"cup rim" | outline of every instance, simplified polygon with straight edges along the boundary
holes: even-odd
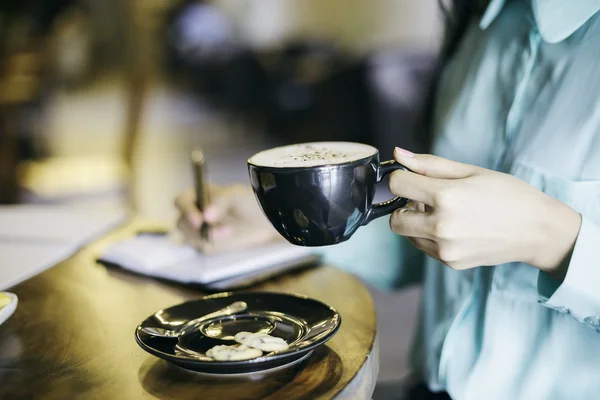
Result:
[[[302,170],[326,168],[326,169],[343,167],[357,163],[365,160],[370,159],[379,154],[379,150],[374,146],[367,144],[358,142],[336,141],[324,141],[320,142],[316,142],[298,143],[298,145],[303,144],[309,145],[312,144],[335,143],[354,144],[363,145],[361,146],[369,147],[374,150],[371,155],[354,160],[340,163],[334,163],[310,166],[267,166],[253,163],[251,160],[260,153],[284,147],[292,146],[295,144],[279,146],[263,150],[256,153],[249,158],[248,157],[247,163],[249,166],[253,166],[257,168],[272,170]]]

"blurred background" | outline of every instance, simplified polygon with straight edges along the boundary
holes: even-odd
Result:
[[[420,151],[415,123],[436,55],[443,23],[437,0],[224,0],[200,1],[147,0],[22,0],[0,2],[0,203],[55,203],[66,204],[93,203],[113,207],[130,207],[140,214],[173,222],[177,216],[172,202],[177,193],[192,185],[189,152],[197,144],[205,149],[209,179],[218,183],[247,182],[246,159],[257,151],[274,145],[317,140],[344,140],[368,143],[379,148],[384,159],[391,158],[394,145]],[[380,380],[395,380],[404,373],[417,302],[417,292],[384,293],[373,290],[381,321],[383,355]],[[390,196],[381,190],[378,197]]]

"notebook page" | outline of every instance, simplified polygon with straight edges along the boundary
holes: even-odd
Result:
[[[101,260],[141,274],[188,283],[197,283],[204,284],[276,266],[296,260],[300,262],[312,256],[311,249],[294,246],[286,242],[279,242],[241,251],[229,252],[218,255],[205,255],[188,246],[176,242],[164,236],[138,236],[110,245],[101,256]]]

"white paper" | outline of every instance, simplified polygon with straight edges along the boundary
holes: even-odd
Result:
[[[65,205],[13,205],[9,206],[0,206],[0,290],[11,287],[57,264],[77,252],[81,247],[113,229],[126,220],[127,215],[123,210]]]
[[[75,252],[74,247],[67,245],[45,244],[37,244],[13,242],[0,242],[0,290],[4,290],[30,278],[57,264],[68,257]]]
[[[63,205],[10,205],[8,206],[0,206],[0,241],[58,244],[59,245],[68,244],[76,248],[88,243],[114,228],[126,219],[126,213],[121,210]]]

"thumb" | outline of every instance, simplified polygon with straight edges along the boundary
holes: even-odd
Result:
[[[397,146],[394,150],[394,157],[396,161],[418,174],[433,178],[446,179],[450,179],[465,178],[474,174],[476,167],[429,154],[414,154]]]

